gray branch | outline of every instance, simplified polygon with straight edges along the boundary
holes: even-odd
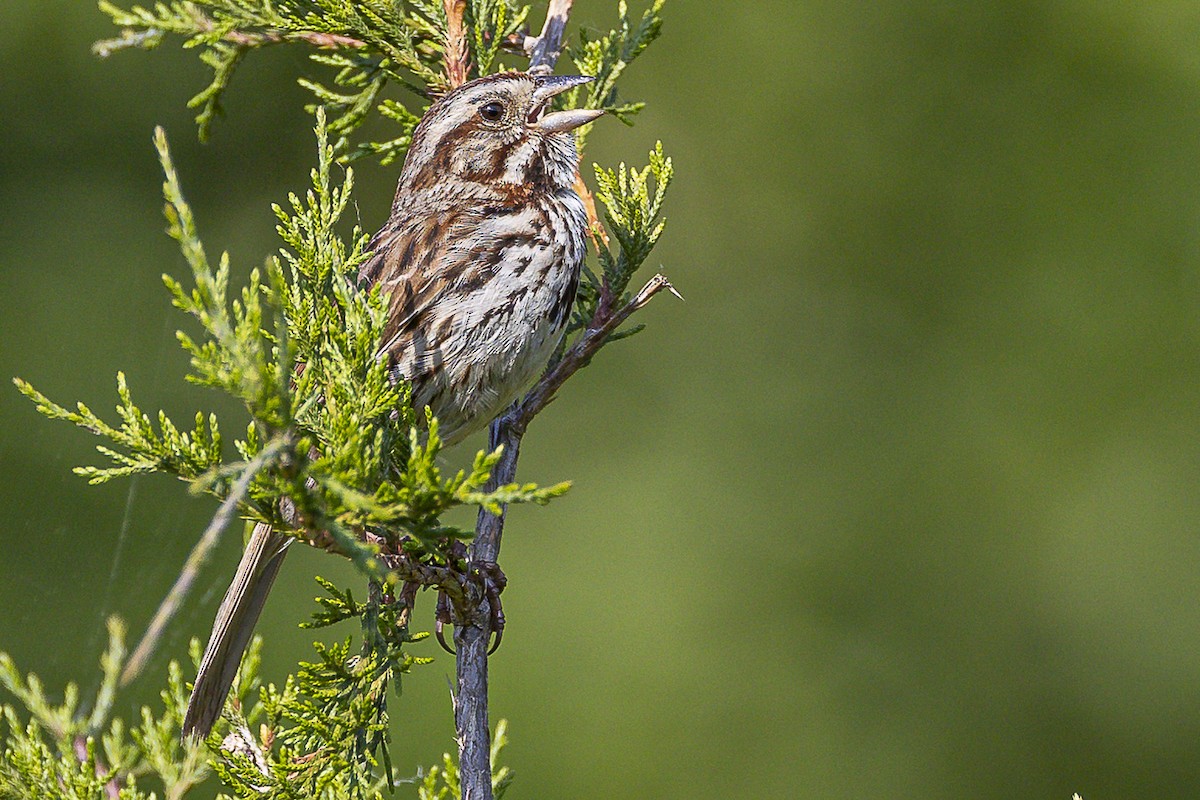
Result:
[[[572,6],[574,0],[550,0],[547,15],[541,35],[525,44],[530,57],[529,72],[536,74],[547,74],[552,73],[562,48],[562,43]]]

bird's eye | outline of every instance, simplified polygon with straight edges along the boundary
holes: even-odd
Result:
[[[480,116],[484,119],[493,122],[498,121],[504,116],[504,106],[499,102],[493,101],[482,105],[479,109]]]

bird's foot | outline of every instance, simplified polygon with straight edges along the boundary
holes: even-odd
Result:
[[[468,578],[478,582],[489,607],[488,629],[495,638],[488,650],[488,655],[495,653],[501,643],[506,622],[500,596],[507,584],[507,578],[496,562],[474,561],[468,565]],[[445,589],[439,590],[435,616],[435,634],[437,640],[444,650],[452,654],[457,653],[447,642],[445,636],[445,626],[454,624],[454,615],[450,598]]]
[[[471,574],[477,576],[481,579],[484,596],[487,600],[490,614],[489,619],[489,630],[495,637],[488,651],[488,655],[495,653],[501,643],[506,622],[500,596],[507,584],[507,578],[496,562],[486,561],[475,561],[470,564]]]

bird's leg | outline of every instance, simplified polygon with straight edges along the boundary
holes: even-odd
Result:
[[[488,601],[490,612],[490,629],[495,635],[495,639],[488,651],[489,656],[496,651],[501,643],[506,622],[500,597],[507,584],[507,578],[496,562],[490,561],[473,561],[470,566],[470,571],[473,576],[478,576],[482,585],[484,596]]]
[[[501,642],[506,622],[500,597],[507,584],[507,578],[495,561],[474,560],[466,563],[466,573],[457,573],[478,586],[481,596],[470,591],[464,593],[460,590],[454,594],[454,599],[444,586],[439,587],[435,616],[435,636],[443,649],[452,654],[457,653],[447,642],[444,631],[446,625],[462,624],[461,616],[473,616],[473,612],[459,603],[469,603],[467,597],[474,596],[487,601],[489,610],[488,625],[490,632],[495,634],[495,639],[488,652],[489,656],[497,650]],[[450,566],[456,571],[460,570],[468,552],[462,542],[454,542],[450,548]]]

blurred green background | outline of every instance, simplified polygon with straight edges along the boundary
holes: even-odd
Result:
[[[673,0],[663,36],[628,73],[624,94],[650,103],[634,129],[603,121],[591,139],[591,159],[639,164],[658,137],[677,163],[667,231],[655,256],[688,300],[658,299],[640,316],[648,331],[603,353],[534,425],[523,449],[523,478],[576,481],[573,492],[547,509],[515,509],[503,547],[509,632],[493,667],[493,715],[510,719],[514,798],[1058,798],[1186,797],[1200,785],[1200,403],[1200,5],[1092,0],[701,3]],[[172,336],[180,321],[157,277],[186,270],[163,227],[151,128],[165,124],[209,249],[228,248],[243,275],[277,246],[269,204],[304,186],[314,147],[294,75],[322,76],[297,48],[250,59],[236,79],[210,145],[199,146],[185,101],[208,79],[193,55],[172,46],[97,61],[87,47],[113,30],[88,1],[5,0],[0,18],[0,376],[22,375],[55,399],[112,408],[114,372],[125,369],[140,403],[184,417],[217,399],[182,382],[185,361]],[[56,688],[73,678],[94,689],[105,615],[118,613],[140,632],[214,508],[165,478],[88,488],[69,468],[95,460],[89,436],[41,418],[13,389],[0,387],[0,647]],[[397,713],[394,763],[413,772],[453,746],[448,684],[453,662],[426,644],[437,663],[412,675]],[[312,640],[293,624],[309,612],[313,573],[349,578],[331,559],[309,553],[290,559],[264,618],[267,675],[278,680]],[[207,627],[239,552],[231,533],[171,633],[155,673]],[[385,218],[398,168],[359,165],[358,218],[371,231]],[[573,22],[607,31],[616,3],[579,0]],[[149,677],[121,699],[124,714],[155,698]]]

